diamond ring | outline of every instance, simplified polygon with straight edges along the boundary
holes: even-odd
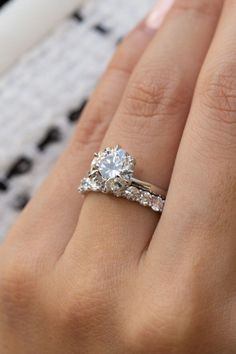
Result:
[[[108,147],[102,151],[94,154],[90,169],[86,177],[82,179],[81,183],[78,189],[80,193],[95,192],[110,193],[117,197],[125,198],[131,201],[135,201],[144,206],[152,208],[153,211],[161,213],[163,211],[166,192],[151,184],[139,180],[134,177],[134,170],[136,162],[134,158],[118,145],[113,148]]]

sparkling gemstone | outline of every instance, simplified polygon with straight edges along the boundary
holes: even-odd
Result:
[[[96,168],[99,164],[99,160],[97,156],[95,157],[94,158],[91,164],[92,168]]]
[[[157,212],[161,212],[163,210],[164,206],[164,202],[160,197],[156,196],[157,197],[153,197],[152,202],[152,209]]]
[[[84,178],[81,182],[79,189],[79,190],[81,193],[91,190],[91,188],[90,179],[88,178]]]
[[[84,178],[81,182],[79,189],[80,192],[83,193],[91,191],[98,192],[96,191],[102,190],[102,183],[100,179],[96,177],[94,178],[86,177],[88,178]]]
[[[134,201],[138,200],[140,195],[139,191],[136,187],[130,186],[130,187],[126,189],[125,194],[126,198],[130,200]]]
[[[116,178],[117,177],[128,177],[130,172],[132,172],[133,168],[133,167],[130,161],[129,156],[123,149],[119,148],[116,148],[104,153],[105,154],[101,157],[100,162],[98,168],[103,178],[107,180]]]
[[[152,201],[152,197],[150,193],[148,192],[143,192],[140,199],[140,204],[144,206],[148,206],[151,205]]]
[[[113,179],[109,179],[106,183],[106,188],[108,192],[112,192],[116,195],[120,197],[127,184],[125,180],[119,177],[117,177]]]
[[[96,192],[100,190],[101,186],[99,182],[100,181],[94,180],[96,179],[91,179],[90,182],[90,187],[92,191]]]

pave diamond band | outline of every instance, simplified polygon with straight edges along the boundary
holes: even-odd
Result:
[[[96,192],[109,193],[117,197],[125,198],[128,200],[137,202],[143,206],[150,207],[153,211],[161,213],[163,211],[166,192],[153,185],[134,178],[134,170],[136,162],[135,159],[119,146],[115,146],[114,148],[109,147],[100,152],[95,154],[89,171],[86,177],[82,179],[79,189],[80,193]]]

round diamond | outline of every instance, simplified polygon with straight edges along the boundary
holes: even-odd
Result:
[[[128,200],[130,200],[134,201],[138,200],[140,195],[139,190],[135,187],[131,186],[125,191],[125,195]]]
[[[148,206],[151,205],[152,199],[152,197],[150,193],[148,192],[143,192],[140,199],[140,204],[144,206]]]
[[[152,203],[152,209],[157,212],[162,212],[164,207],[164,200],[161,200],[163,199],[157,196],[155,196],[154,198],[153,196]]]
[[[95,192],[99,191],[101,186],[98,181],[94,180],[96,179],[91,179],[90,182],[90,186],[91,190]]]
[[[122,177],[126,179],[129,178],[133,171],[133,165],[129,155],[124,150],[119,147],[114,148],[108,151],[105,150],[100,159],[100,163],[99,164],[98,169],[102,177],[107,180],[116,178],[117,177]]]
[[[88,178],[84,178],[81,182],[79,189],[80,192],[83,193],[91,190],[91,188],[90,179]]]
[[[93,191],[96,192],[102,190],[103,184],[102,186],[102,181],[101,177],[99,180],[98,176],[94,176],[96,177],[87,177],[82,180],[79,189],[79,191],[82,193]]]
[[[121,196],[122,193],[127,184],[127,182],[123,179],[119,177],[116,177],[116,178],[108,180],[106,183],[106,188],[108,192],[110,191],[114,193],[115,195],[120,196]]]

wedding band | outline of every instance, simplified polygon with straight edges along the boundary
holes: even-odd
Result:
[[[109,147],[98,153],[95,153],[89,170],[86,177],[82,179],[81,183],[78,189],[80,193],[95,192],[108,193],[118,197],[126,198],[128,200],[137,202],[143,206],[149,207],[154,211],[160,213],[162,212],[165,204],[166,192],[150,183],[144,182],[134,177],[134,172],[136,161],[134,157],[133,157],[118,145],[113,148]]]

